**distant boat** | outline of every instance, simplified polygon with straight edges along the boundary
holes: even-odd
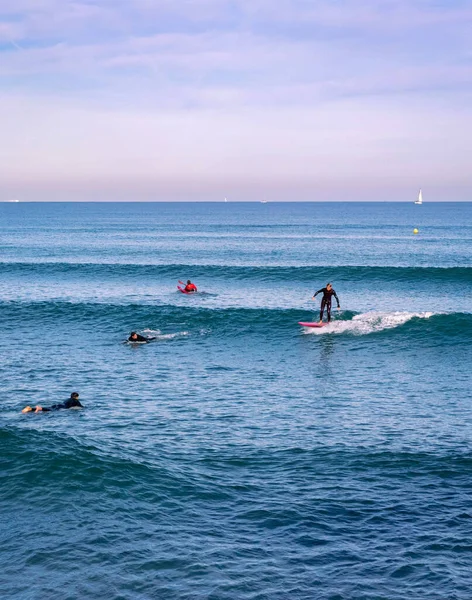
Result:
[[[224,201],[226,203],[227,203],[227,199],[225,196]]]
[[[418,198],[415,202],[415,204],[420,205],[423,203],[422,192],[421,188],[419,191]]]
[[[17,199],[10,199],[12,200],[7,200],[7,202],[11,202],[16,203],[21,202]]]
[[[265,204],[269,202],[266,200],[261,200],[260,203]]]

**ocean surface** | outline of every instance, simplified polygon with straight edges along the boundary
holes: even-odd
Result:
[[[315,203],[0,204],[0,315],[2,324],[0,418],[0,597],[11,600],[178,600],[470,600],[472,560],[472,204]],[[310,296],[331,280],[342,305],[329,328],[304,331],[296,322],[316,319],[319,302]],[[22,415],[24,405],[48,406],[65,400],[77,390],[85,409]],[[157,339],[139,347],[124,343],[132,329]],[[177,292],[177,281],[193,279],[201,293],[190,297]]]

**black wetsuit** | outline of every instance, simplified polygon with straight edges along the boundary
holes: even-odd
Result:
[[[139,334],[138,333],[136,338],[132,338],[131,335],[128,339],[129,342],[147,342],[151,340]]]
[[[42,410],[46,412],[56,410],[63,409],[67,409],[77,407],[83,407],[78,399],[72,397],[67,400],[64,403],[60,404],[53,405],[49,408],[43,407]]]
[[[320,322],[323,318],[324,311],[326,307],[328,323],[331,319],[331,307],[332,295],[336,298],[338,309],[340,306],[339,300],[336,293],[334,289],[327,290],[327,288],[322,288],[315,293],[314,296],[315,298],[318,293],[323,293],[323,297],[321,302],[320,315]]]

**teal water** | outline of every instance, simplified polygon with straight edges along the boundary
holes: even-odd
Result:
[[[0,429],[0,596],[11,599],[192,599],[469,600],[472,518],[472,399],[469,368],[472,363],[472,204],[79,204],[0,204],[0,315],[4,330],[0,366],[2,381]],[[302,331],[296,322],[315,318],[318,304],[309,298],[331,280],[343,307],[328,329]],[[50,405],[64,400],[77,389],[85,409],[25,415],[19,411],[27,404]],[[151,344],[137,347],[122,343],[133,329],[158,338]],[[202,293],[188,298],[176,291],[177,280],[194,279]]]

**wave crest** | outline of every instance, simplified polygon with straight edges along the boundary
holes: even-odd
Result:
[[[343,321],[332,321],[328,327],[307,329],[305,332],[317,335],[331,334],[350,333],[356,335],[364,335],[389,329],[392,329],[401,326],[415,318],[420,319],[428,319],[434,315],[440,313],[426,312],[406,312],[402,311],[388,312],[373,311],[356,315],[351,320]]]

